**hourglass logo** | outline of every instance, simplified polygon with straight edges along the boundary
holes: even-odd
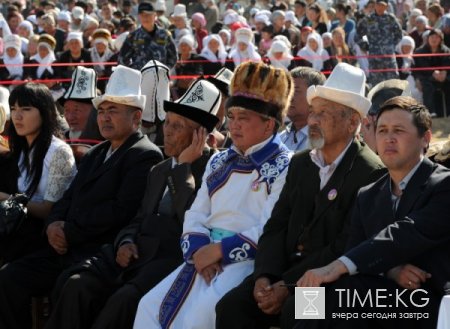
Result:
[[[305,288],[295,287],[295,319],[325,319],[325,287]]]

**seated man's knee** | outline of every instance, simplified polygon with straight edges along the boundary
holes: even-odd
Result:
[[[82,273],[78,273],[70,276],[66,281],[63,289],[64,293],[77,293],[77,294],[85,292],[96,291],[95,287],[102,283],[98,278],[93,275]]]
[[[137,287],[131,284],[126,284],[119,289],[109,298],[108,303],[119,304],[134,304],[137,306],[142,296],[142,294]]]
[[[234,299],[232,294],[225,294],[219,301],[216,305],[215,309],[217,315],[227,313],[233,306],[233,299]]]

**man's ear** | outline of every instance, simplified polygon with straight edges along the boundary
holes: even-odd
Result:
[[[428,149],[432,138],[432,134],[431,130],[427,130],[422,138],[423,142],[423,145],[424,153],[426,153]]]
[[[136,110],[138,111],[134,111],[133,115],[133,119],[139,122],[140,122],[142,118],[143,112],[142,110]]]

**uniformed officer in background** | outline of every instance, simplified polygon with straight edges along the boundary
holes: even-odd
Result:
[[[396,58],[394,57],[395,51],[395,46],[402,40],[402,30],[401,26],[393,14],[386,12],[388,5],[387,0],[376,0],[375,11],[371,14],[363,18],[359,23],[357,27],[357,32],[355,36],[355,40],[358,44],[366,34],[369,42],[369,53],[371,56],[384,55],[392,55],[392,57],[369,57],[369,70],[386,69],[392,69],[392,71],[382,72],[370,72],[369,81],[373,87],[380,82],[385,80],[398,78]]]
[[[152,4],[148,2],[141,2],[138,8],[138,14],[141,26],[133,32],[129,34],[120,51],[119,58],[119,63],[128,67],[139,70],[150,60],[154,59],[166,65],[171,68],[175,65],[177,58],[176,48],[173,40],[169,32],[164,29],[159,28],[155,23],[156,18],[156,14]]]

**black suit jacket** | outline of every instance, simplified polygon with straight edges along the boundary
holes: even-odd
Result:
[[[266,225],[259,241],[255,264],[255,278],[266,276],[274,280],[282,279],[286,282],[291,283],[296,282],[306,270],[325,265],[343,254],[347,241],[351,210],[355,198],[359,188],[372,182],[386,172],[379,158],[366,146],[354,140],[330,179],[324,188],[320,190],[319,168],[312,162],[308,151],[298,153],[294,155],[291,161],[285,185]],[[295,257],[299,244],[301,248],[302,257]],[[337,192],[333,200],[333,190]]]
[[[410,263],[432,274],[431,278],[423,285],[433,288],[437,293],[442,294],[445,282],[450,281],[450,170],[432,162],[426,158],[412,177],[402,195],[396,213],[393,212],[390,189],[390,176],[387,175],[375,183],[366,187],[359,192],[352,220],[351,237],[349,241],[349,248],[355,247],[345,254],[356,264],[359,273],[376,274],[384,272],[395,266],[406,263]]]
[[[119,230],[129,223],[136,213],[145,190],[146,179],[149,169],[162,160],[162,152],[140,132],[136,132],[129,137],[111,156],[105,163],[105,156],[110,146],[110,142],[106,141],[92,148],[84,157],[80,165],[77,175],[61,200],[55,203],[46,223],[48,225],[55,221],[64,221],[64,231],[69,247],[69,251],[85,251],[89,253],[97,250],[99,246],[105,243],[112,243]]]

